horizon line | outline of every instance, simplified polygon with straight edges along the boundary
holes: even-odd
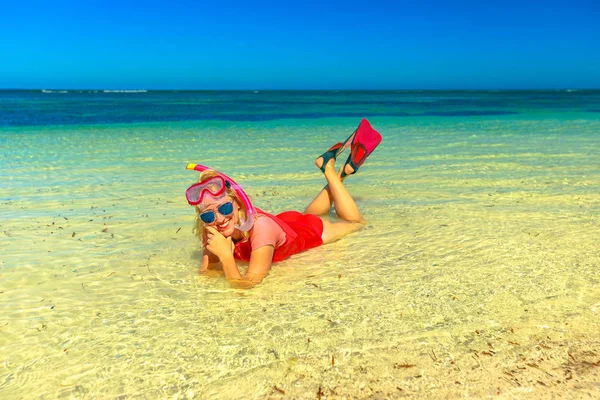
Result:
[[[329,89],[292,89],[288,88],[274,89],[174,89],[154,89],[138,88],[122,89],[100,88],[49,88],[0,88],[0,91],[48,91],[52,92],[59,91],[97,91],[113,93],[174,92],[255,92],[279,92],[283,91],[294,92],[393,92],[439,91],[497,91],[501,92],[516,91],[599,91],[600,87],[594,88],[565,87],[547,88],[483,88],[475,89],[471,88],[435,89],[431,88],[417,89]]]

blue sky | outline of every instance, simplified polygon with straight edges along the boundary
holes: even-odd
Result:
[[[219,0],[207,1],[96,1],[24,1],[5,2],[0,17],[0,88],[215,89],[504,89],[527,88],[600,88],[600,0],[494,1],[435,0],[391,1],[303,1],[299,2]]]

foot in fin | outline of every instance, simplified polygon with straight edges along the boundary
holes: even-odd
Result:
[[[342,142],[337,143],[329,149],[329,150],[318,157],[315,163],[321,170],[323,172],[325,172],[325,167],[332,157],[335,160],[339,154],[340,154],[347,148],[351,146],[354,141],[358,129],[356,129],[347,139]],[[318,165],[317,160],[318,162],[319,158],[323,158],[323,162],[320,167]]]
[[[362,119],[356,131],[355,131],[351,146],[351,153],[342,169],[341,175],[342,179],[349,175],[356,173],[359,168],[364,162],[368,156],[372,153],[382,140],[381,134],[372,128],[370,124],[366,119]],[[348,167],[352,170],[347,172],[348,168]]]
[[[338,143],[337,143],[333,146],[327,151],[320,156],[319,156],[315,162],[315,163],[323,173],[325,172],[325,168],[328,162],[332,159],[336,160],[336,158],[343,149],[342,148],[344,144],[344,143],[340,142]],[[318,165],[319,158],[323,160],[321,166]]]

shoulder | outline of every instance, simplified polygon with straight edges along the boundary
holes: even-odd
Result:
[[[285,238],[285,233],[283,230],[273,219],[266,215],[260,215],[254,222],[253,231],[249,240],[252,242],[252,248],[256,248],[268,244],[278,247]]]
[[[260,215],[255,219],[253,229],[253,233],[252,238],[257,234],[268,232],[279,232],[279,231],[283,232],[282,228],[268,215]]]

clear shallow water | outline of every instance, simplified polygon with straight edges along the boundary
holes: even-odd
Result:
[[[595,114],[557,105],[554,110],[516,108],[517,115],[467,116],[371,117],[385,140],[358,173],[346,182],[370,224],[366,229],[333,244],[303,253],[275,266],[263,284],[249,291],[231,290],[222,278],[198,276],[201,251],[191,232],[193,215],[182,194],[197,175],[184,169],[187,162],[202,162],[223,170],[241,182],[259,207],[275,212],[303,208],[324,182],[313,162],[330,145],[348,136],[359,120],[341,117],[236,121],[218,120],[84,125],[80,124],[4,127],[0,132],[0,248],[0,345],[0,389],[3,398],[39,397],[210,398],[318,397],[319,392],[329,397],[461,397],[465,396],[546,397],[555,393],[573,397],[598,394],[600,347],[598,339],[600,240],[598,185],[600,181],[598,156],[600,121]]]

